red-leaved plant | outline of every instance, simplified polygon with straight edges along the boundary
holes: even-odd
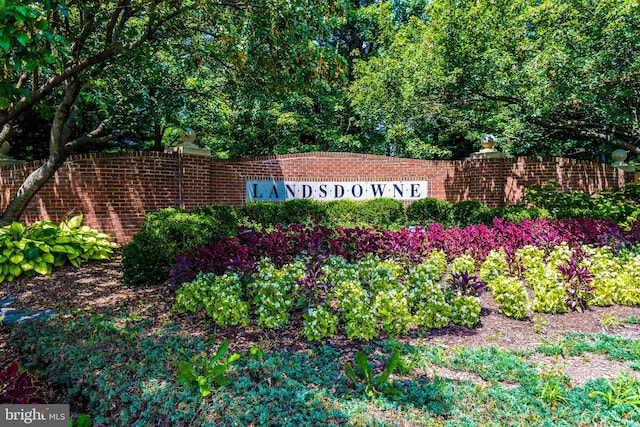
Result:
[[[35,396],[39,388],[33,385],[33,377],[26,371],[20,372],[18,360],[15,360],[0,371],[0,404],[42,404],[46,403],[44,400]]]

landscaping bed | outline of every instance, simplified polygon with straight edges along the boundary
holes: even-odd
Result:
[[[387,397],[377,397],[373,400],[360,396],[345,381],[341,366],[345,361],[353,364],[356,351],[364,350],[376,359],[375,368],[380,371],[390,354],[388,337],[383,333],[369,342],[348,340],[341,326],[334,337],[310,343],[301,334],[302,322],[295,320],[278,329],[272,330],[250,325],[246,327],[217,327],[202,312],[178,314],[172,307],[176,293],[168,286],[132,287],[122,284],[121,254],[117,252],[111,261],[87,262],[79,269],[68,266],[55,270],[51,275],[17,279],[3,285],[0,298],[8,295],[16,297],[15,308],[30,310],[54,308],[69,322],[127,319],[136,325],[145,324],[137,333],[151,336],[155,333],[200,339],[206,348],[215,349],[227,338],[230,343],[230,352],[242,354],[249,364],[251,348],[259,348],[277,372],[277,363],[311,363],[309,357],[331,359],[332,378],[309,379],[312,372],[301,373],[296,386],[277,384],[271,373],[261,372],[245,387],[248,394],[240,399],[229,387],[220,390],[231,400],[199,399],[197,392],[191,394],[178,381],[173,384],[196,409],[220,416],[211,423],[223,425],[228,421],[261,424],[256,414],[242,417],[243,405],[251,405],[250,396],[262,405],[273,408],[273,420],[263,419],[265,425],[296,421],[319,425],[328,423],[362,425],[464,425],[463,420],[468,417],[478,423],[491,419],[491,409],[487,408],[487,414],[456,415],[455,402],[462,397],[455,394],[476,390],[479,396],[488,390],[500,394],[514,387],[523,387],[521,378],[493,378],[486,372],[474,368],[471,362],[466,367],[441,359],[461,357],[473,350],[489,360],[499,361],[514,353],[524,368],[530,362],[533,370],[523,374],[523,378],[548,374],[554,370],[561,371],[566,396],[591,381],[617,381],[621,372],[627,372],[632,377],[639,375],[630,365],[637,360],[621,360],[601,351],[572,352],[564,337],[570,332],[589,334],[572,340],[587,343],[587,338],[602,335],[636,340],[640,334],[640,326],[622,320],[640,317],[640,308],[615,305],[608,307],[589,307],[586,311],[557,314],[540,314],[524,320],[513,320],[499,313],[490,293],[484,293],[480,298],[482,308],[479,325],[472,329],[457,325],[426,331],[413,330],[391,341],[417,352],[436,349],[443,354],[439,360],[434,356],[417,358],[411,373],[392,373],[393,381],[408,381],[404,391],[404,400],[379,403]],[[278,409],[280,404],[273,401],[280,389],[280,399],[289,399],[291,390],[300,393],[299,387],[312,395],[322,394],[324,399],[333,400],[324,395],[332,380],[337,386],[335,400],[329,403],[314,400],[299,402],[300,419],[293,416],[292,410]],[[106,425],[118,424],[118,413],[96,414],[79,391],[71,401],[74,413],[87,412]],[[46,368],[40,377],[43,397],[51,403],[70,402],[65,387],[47,381]],[[22,355],[20,349],[7,346],[11,327],[3,324],[0,328],[0,355],[3,365]],[[633,407],[623,408],[604,420],[601,425],[616,425],[613,420],[638,419]],[[411,397],[411,387],[434,387],[436,383],[441,388],[430,390],[432,397]],[[189,425],[186,420],[173,421],[169,410],[166,416],[153,418],[157,423]],[[542,415],[556,407],[571,406],[569,401],[550,402],[547,409],[538,409]],[[272,392],[254,389],[262,380],[273,385]],[[407,410],[408,398],[423,402],[416,408]],[[312,364],[313,372],[322,376],[324,365]],[[324,412],[315,422],[305,411]],[[123,372],[142,370],[123,362]],[[487,348],[506,353],[486,356]],[[105,353],[116,351],[112,344],[105,343]],[[538,416],[531,415],[531,420],[520,425],[533,425]],[[258,368],[243,364],[241,372]],[[503,421],[518,419],[515,411]],[[562,416],[575,421],[580,415]],[[136,418],[129,416],[120,426]],[[91,382],[91,373],[86,371],[87,381]],[[227,407],[236,400],[238,407]],[[171,324],[170,333],[162,330]],[[201,402],[212,402],[212,408]]]

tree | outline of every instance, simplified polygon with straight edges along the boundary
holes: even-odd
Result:
[[[194,0],[71,0],[67,1],[47,0],[37,2],[22,0],[4,0],[0,5],[0,57],[4,64],[4,77],[0,83],[0,139],[5,139],[20,116],[47,102],[55,102],[48,139],[48,156],[46,162],[26,179],[0,218],[1,225],[18,219],[37,191],[49,180],[71,152],[84,144],[112,140],[117,136],[110,114],[97,114],[103,120],[78,129],[79,117],[88,117],[80,108],[82,101],[99,105],[103,100],[98,96],[107,89],[100,79],[109,75],[132,76],[136,71],[126,67],[138,63],[150,65],[147,54],[169,43],[173,49],[196,54],[192,40],[197,40],[207,55],[201,61],[217,62],[226,68],[241,71],[245,66],[244,49],[258,51],[262,69],[257,78],[268,84],[286,76],[294,74],[287,71],[287,55],[295,54],[296,75],[308,78],[315,70],[304,66],[311,57],[323,58],[324,50],[314,46],[331,25],[340,8],[332,2],[309,0],[202,1]],[[148,91],[144,96],[159,100],[176,99],[177,93],[169,91],[159,94]],[[238,43],[247,32],[252,34],[253,45],[241,47]],[[158,123],[159,134],[167,123]],[[327,71],[332,64],[325,59]],[[189,69],[179,68],[184,73],[189,73]]]
[[[515,154],[545,154],[562,155],[581,148],[595,156],[601,151],[601,144],[621,147],[636,154],[640,154],[640,129],[637,117],[640,83],[640,7],[633,1],[609,1],[573,0],[559,3],[545,0],[478,2],[467,0],[435,0],[427,5],[424,19],[410,18],[371,60],[358,63],[355,81],[351,88],[352,102],[362,119],[362,125],[373,131],[383,132],[387,143],[395,143],[393,136],[398,132],[416,140],[419,147],[450,150],[454,157],[467,155],[482,133],[497,133],[505,149]],[[401,146],[401,151],[408,152],[410,148]]]

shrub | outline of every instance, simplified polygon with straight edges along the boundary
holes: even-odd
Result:
[[[343,199],[325,202],[326,220],[327,224],[334,227],[341,226],[353,226],[362,224],[360,213],[359,214],[360,203],[352,200]]]
[[[426,198],[415,201],[407,207],[407,219],[410,224],[421,225],[427,225],[433,223],[439,223],[446,227],[452,224],[452,205],[448,201],[432,198]]]
[[[284,202],[281,206],[281,220],[283,225],[302,223],[310,219],[313,220],[321,220],[326,214],[326,208],[324,204],[311,199],[295,199]]]
[[[214,239],[234,233],[239,226],[237,218],[230,209],[212,205],[203,207],[198,211],[191,211],[174,208],[167,208],[159,211],[148,213],[145,218],[140,232],[136,234],[131,242],[123,248],[123,279],[125,283],[136,285],[148,285],[160,283],[167,280],[175,257],[194,248],[208,244]],[[219,217],[210,215],[210,213],[219,214]]]
[[[515,205],[511,205],[492,209],[492,217],[497,217],[513,223],[518,224],[524,220],[533,220],[541,218],[550,218],[551,214],[545,209],[534,206],[528,207],[522,204]]]
[[[471,225],[478,225],[476,224],[491,222],[493,218],[493,212],[484,202],[477,200],[462,200],[452,205],[451,212],[453,223],[462,228]]]
[[[274,226],[282,223],[283,213],[281,204],[257,201],[247,203],[240,208],[240,212],[249,222],[261,225],[265,227]]]
[[[404,204],[398,200],[387,198],[378,198],[362,202],[359,207],[359,216],[365,223],[382,228],[393,228],[405,225],[405,211]]]
[[[612,220],[619,223],[628,221],[636,215],[639,207],[637,198],[633,199],[638,190],[632,184],[615,191],[609,190],[602,191],[591,194],[578,191],[566,192],[559,188],[554,180],[541,185],[534,185],[525,190],[525,202],[534,206],[547,209],[554,218],[584,218]]]

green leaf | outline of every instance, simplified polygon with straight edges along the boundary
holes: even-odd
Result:
[[[67,223],[68,228],[72,229],[77,228],[80,226],[83,220],[83,215],[77,215],[69,220]]]
[[[32,260],[37,257],[40,253],[40,249],[37,247],[31,247],[33,248],[26,249],[25,254],[27,259]]]
[[[14,264],[20,264],[24,259],[25,258],[24,253],[20,252],[19,252],[10,257],[10,261]]]
[[[229,349],[229,341],[225,339],[222,343],[218,349],[216,353],[211,360],[211,362],[214,362],[220,359]]]
[[[0,38],[0,49],[1,49],[5,52],[9,52],[9,51],[11,47],[11,42],[9,36],[6,34],[5,34],[1,37]]]
[[[350,379],[356,386],[358,383],[358,378],[355,372],[351,366],[348,362],[345,362],[343,366],[344,372],[348,379]]]
[[[21,238],[19,236],[23,233],[25,229],[23,225],[17,222],[12,222],[12,223],[9,227],[10,231],[16,236],[16,240],[17,239]]]
[[[197,374],[192,366],[189,362],[185,361],[179,361],[178,368],[176,376],[178,380],[190,387],[192,387],[198,384],[198,378]]]
[[[56,244],[57,245],[52,246],[51,249],[52,252],[61,253],[67,253],[67,250],[65,246],[60,245]]]
[[[0,110],[4,110],[8,109],[10,105],[10,101],[8,98],[4,97],[0,97]]]
[[[21,269],[20,265],[19,265],[14,264],[9,266],[9,271],[12,275],[17,277],[18,276],[22,273],[22,269]]]
[[[52,269],[51,265],[44,262],[39,262],[34,265],[34,271],[42,275],[47,275],[51,273]]]
[[[376,387],[380,387],[382,384],[386,383],[391,373],[397,368],[399,361],[399,352],[393,352],[387,364],[386,368],[380,375],[376,380]]]
[[[68,236],[60,236],[55,239],[55,243],[60,244],[64,244],[69,243],[73,240]]]
[[[30,38],[28,34],[24,33],[21,33],[16,36],[17,41],[23,46],[26,46]]]

